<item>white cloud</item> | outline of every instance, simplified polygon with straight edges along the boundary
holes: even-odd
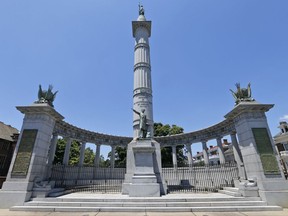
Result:
[[[284,120],[288,121],[288,114],[287,114],[282,117],[280,117],[280,120]]]

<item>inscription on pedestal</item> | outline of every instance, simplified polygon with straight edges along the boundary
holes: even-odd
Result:
[[[22,138],[21,138],[18,150],[13,168],[13,169],[11,173],[11,177],[24,178],[26,177],[30,163],[31,158],[36,138],[38,130],[34,129],[24,129],[23,131]]]
[[[266,128],[252,128],[253,135],[255,140],[257,149],[260,155],[260,157],[264,171],[264,174],[280,174],[280,173],[277,161],[273,151],[271,142]]]

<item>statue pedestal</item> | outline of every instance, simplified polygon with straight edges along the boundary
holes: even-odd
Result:
[[[127,169],[124,183],[122,189],[122,194],[127,194],[131,197],[158,197],[163,194],[166,194],[167,190],[161,175],[161,159],[160,144],[155,141],[151,139],[141,139],[139,140],[134,140],[128,145],[127,154]]]

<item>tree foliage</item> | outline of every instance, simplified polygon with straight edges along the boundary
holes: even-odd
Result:
[[[180,134],[184,132],[184,130],[183,128],[176,125],[173,125],[171,126],[168,124],[163,125],[162,123],[154,123],[154,136],[157,137],[162,136],[166,136]],[[170,147],[163,147],[162,149],[161,147],[161,152],[162,166],[164,167],[168,167],[173,166],[172,155],[172,148]],[[185,165],[186,157],[184,154],[184,145],[180,145],[176,147],[177,162],[178,166],[182,166]]]
[[[68,142],[64,139],[58,139],[58,141],[57,146],[53,163],[56,164],[62,164],[64,156],[66,144]],[[80,143],[76,141],[72,141],[70,151],[69,161],[69,165],[74,165],[79,163],[79,157],[80,151],[79,146],[80,148]]]
[[[184,129],[183,128],[176,125],[171,126],[168,124],[163,125],[162,123],[154,123],[154,135],[155,137],[173,135],[183,133]],[[115,152],[115,167],[125,167],[126,165],[126,159],[127,149],[122,147],[116,147]],[[172,159],[172,150],[171,146],[166,148],[161,148],[161,150],[162,166],[166,167],[173,166]],[[177,163],[180,167],[184,165],[186,160],[186,156],[184,154],[184,147],[184,145],[177,146],[176,150],[177,158]],[[110,151],[108,155],[109,161],[111,158],[111,152]]]
[[[79,165],[80,151],[81,144],[77,141],[73,140],[71,144],[69,160],[69,165]],[[53,163],[56,164],[62,164],[64,156],[66,144],[68,142],[64,139],[58,139],[58,141],[54,159]],[[93,150],[89,147],[85,149],[84,161],[84,165],[93,165],[95,156]]]
[[[127,148],[125,147],[116,146],[115,151],[115,167],[120,167],[118,168],[126,167]],[[108,153],[108,158],[106,163],[110,164],[107,166],[110,166],[111,154],[113,153],[111,152]]]

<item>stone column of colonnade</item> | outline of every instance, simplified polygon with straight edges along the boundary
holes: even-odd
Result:
[[[246,175],[244,165],[242,156],[237,139],[236,134],[237,133],[231,133],[230,135],[232,144],[233,152],[235,161],[236,161],[239,173],[240,180],[241,179],[246,179]]]
[[[218,152],[219,156],[220,164],[225,164],[225,162],[226,162],[223,148],[222,143],[222,137],[217,137],[216,141],[217,139]]]
[[[47,175],[47,179],[51,177],[52,169],[51,171],[52,167],[52,166],[54,159],[56,151],[58,139],[58,135],[57,133],[53,133],[52,139],[51,140],[49,152],[47,162],[47,173],[46,171]]]
[[[58,139],[58,135],[56,134],[52,137],[50,150],[47,164],[51,166],[53,162],[55,155],[57,144]],[[64,165],[69,165],[69,161],[70,157],[71,146],[73,139],[71,138],[66,138],[67,142],[66,143],[64,155],[62,163]],[[86,142],[84,142],[82,141],[81,143],[79,159],[79,166],[83,166],[85,157]],[[99,167],[100,161],[100,154],[101,144],[96,144],[96,151],[95,155],[94,164],[95,167]],[[114,150],[114,154],[113,155],[111,164],[113,164],[113,168],[114,168],[115,154],[115,146],[113,151],[113,147],[112,149],[112,153]]]
[[[177,155],[176,151],[176,147],[174,144],[172,147],[172,161],[174,170],[177,170],[177,156],[176,153]]]
[[[117,146],[112,145],[111,148],[111,158],[110,167],[113,168],[115,167],[115,147]]]
[[[49,152],[47,163],[48,166],[51,166],[53,162],[55,155],[57,146],[58,138],[58,134],[54,133],[52,138],[51,141]]]
[[[70,138],[65,138],[67,139],[67,143],[66,143],[64,155],[62,164],[64,165],[68,165],[69,163],[70,152],[72,141],[72,139]]]
[[[83,166],[85,155],[86,142],[82,142],[81,145],[80,150],[79,165],[79,166]]]
[[[99,167],[100,159],[100,155],[101,145],[100,144],[96,144],[96,150],[94,162],[94,165],[97,169]]]
[[[190,143],[188,144],[186,144],[187,153],[188,163],[189,168],[192,168],[193,166],[192,151],[191,145],[193,144]]]
[[[202,140],[202,145],[203,153],[204,163],[205,165],[209,165],[209,158],[207,148],[207,142],[205,139],[203,142]]]

